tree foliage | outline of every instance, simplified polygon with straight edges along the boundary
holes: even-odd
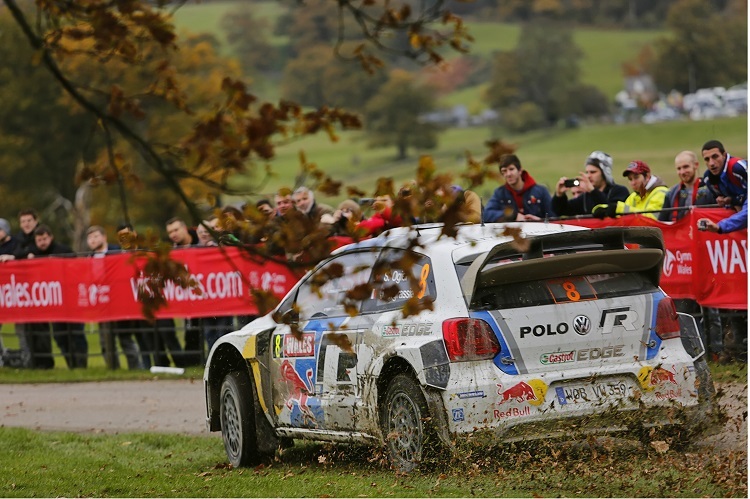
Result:
[[[29,59],[37,63],[66,94],[65,99],[95,132],[96,144],[78,172],[79,185],[88,188],[116,185],[123,219],[130,223],[129,194],[160,183],[183,204],[195,224],[206,214],[197,208],[195,196],[210,198],[233,192],[228,181],[233,175],[257,172],[274,158],[277,144],[322,131],[335,141],[337,130],[361,127],[360,118],[355,114],[325,105],[309,110],[294,102],[262,103],[230,67],[218,65],[211,39],[199,38],[180,45],[167,8],[179,8],[186,0],[149,2],[145,0],[39,0],[33,5],[15,0],[2,0],[29,46]],[[444,46],[463,52],[470,37],[460,19],[443,8],[443,0],[419,5],[342,1],[324,3],[327,10],[333,4],[336,52],[360,63],[368,72],[383,65],[379,54],[396,54],[429,63],[442,62]],[[326,245],[320,244],[321,228],[308,224],[290,224],[286,227],[270,227],[276,237],[294,243],[300,266],[309,266],[326,253]],[[314,187],[328,194],[336,193],[341,185],[303,159],[301,165]],[[161,273],[153,282],[163,284],[168,279],[182,279],[175,266],[154,265]],[[232,242],[230,220],[224,216],[220,219],[223,231],[222,242]],[[428,147],[430,137],[412,137],[409,144]],[[276,258],[266,247],[263,258]],[[352,38],[361,40],[350,47],[345,42]],[[354,37],[347,33],[350,26],[357,28]],[[165,254],[162,247],[155,254],[160,258]],[[79,147],[77,160],[87,148]],[[408,39],[408,46],[398,41]],[[166,197],[158,197],[166,205]]]
[[[491,107],[504,111],[504,122],[513,130],[519,131],[555,123],[569,114],[598,115],[607,111],[606,100],[600,92],[590,86],[583,86],[580,82],[579,63],[582,53],[573,40],[571,30],[548,23],[536,23],[524,25],[517,47],[512,51],[499,52],[495,57],[491,83],[486,92],[487,100]],[[530,112],[528,118],[513,114]]]
[[[437,130],[434,125],[420,121],[420,116],[435,109],[434,91],[430,86],[417,83],[412,75],[400,70],[393,70],[389,79],[367,103],[365,114],[366,126],[369,133],[368,138],[372,147],[396,146],[399,159],[406,159],[408,148],[430,149],[437,145]]]
[[[63,100],[60,87],[51,75],[42,67],[33,63],[35,52],[6,13],[0,13],[0,87],[3,97],[0,102],[0,197],[4,211],[3,217],[10,218],[23,208],[32,207],[38,210],[46,222],[58,233],[65,234],[73,229],[69,211],[72,207],[76,191],[74,180],[78,166],[83,159],[91,159],[97,146],[102,144],[95,137],[96,123],[92,117],[71,109]]]
[[[730,86],[747,80],[747,2],[734,2],[725,11],[717,10],[713,4],[704,0],[680,0],[671,7],[666,23],[672,35],[658,40],[656,47],[657,54],[650,69],[659,88],[666,90],[675,89],[685,92],[693,92],[699,88],[718,86]]]
[[[243,3],[231,10],[221,19],[221,26],[226,34],[227,42],[233,49],[235,54],[241,65],[244,74],[254,75],[277,68],[280,64],[279,57],[279,51],[269,43],[268,38],[271,28],[267,21],[254,16],[252,5]]]

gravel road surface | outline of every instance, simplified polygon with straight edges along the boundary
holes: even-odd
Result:
[[[205,405],[202,380],[168,380],[35,384],[0,384],[0,426],[96,433],[155,432],[212,436],[219,437],[219,432],[209,433],[205,425]],[[719,404],[726,412],[728,420],[721,432],[704,438],[696,443],[698,448],[713,452],[748,451],[748,387],[746,383],[725,383],[720,386]]]
[[[202,380],[174,380],[125,381],[103,382],[36,384],[0,384],[0,425],[10,427],[23,427],[32,429],[116,433],[149,431],[158,432],[209,435],[205,423],[205,405]]]

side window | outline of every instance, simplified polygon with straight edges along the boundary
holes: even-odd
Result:
[[[410,251],[385,248],[381,254],[372,276],[372,284],[373,290],[371,298],[363,303],[362,312],[378,312],[401,309],[410,298],[434,300],[436,292],[434,278],[434,273],[430,259],[422,254]]]
[[[349,315],[343,304],[347,292],[359,285],[368,283],[373,266],[377,258],[377,251],[366,251],[365,252],[349,253],[338,256],[327,262],[310,275],[298,290],[296,300],[301,320],[320,317],[329,317]]]

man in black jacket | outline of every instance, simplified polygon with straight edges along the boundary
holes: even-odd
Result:
[[[0,218],[0,262],[10,260],[8,259],[13,259],[13,254],[18,248],[20,243],[19,243],[18,239],[11,235],[10,223],[6,219]]]
[[[630,195],[626,187],[615,183],[612,173],[613,162],[611,156],[601,151],[594,151],[588,157],[585,163],[585,171],[580,173],[578,177],[569,180],[577,180],[580,194],[571,199],[567,198],[566,192],[574,188],[564,185],[568,177],[561,177],[556,186],[555,194],[552,198],[552,210],[561,217],[591,214],[594,207],[600,204],[607,204],[623,201]]]
[[[32,357],[32,367],[41,368],[54,368],[54,361],[51,350],[50,331],[62,353],[69,368],[83,368],[87,367],[88,351],[88,344],[85,336],[83,323],[57,322],[50,323],[34,323],[25,325],[30,342]],[[34,231],[34,246],[26,257],[30,259],[52,256],[74,255],[71,248],[55,240],[52,231],[48,226],[41,224]]]

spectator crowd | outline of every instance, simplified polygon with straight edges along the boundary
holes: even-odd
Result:
[[[697,229],[723,234],[747,228],[747,161],[730,155],[718,140],[710,140],[703,145],[700,153],[707,169],[700,175],[700,157],[690,150],[676,154],[674,164],[678,181],[669,189],[664,180],[652,174],[649,164],[633,159],[621,172],[631,190],[616,182],[612,156],[597,150],[587,156],[582,169],[575,177],[560,177],[552,193],[534,180],[517,155],[509,154],[500,158],[499,171],[505,182],[496,189],[484,207],[477,193],[453,185],[448,192],[435,193],[446,202],[423,213],[436,213],[416,219],[403,207],[416,202],[415,186],[404,187],[394,196],[381,192],[373,199],[346,199],[335,208],[316,201],[313,191],[306,186],[279,189],[273,200],[263,199],[242,209],[226,206],[220,216],[212,215],[192,229],[182,218],[167,219],[164,230],[174,248],[217,246],[224,243],[264,243],[270,255],[295,260],[301,256],[292,240],[315,229],[327,237],[365,238],[399,226],[409,223],[444,221],[469,223],[529,221],[533,222],[572,217],[594,217],[602,219],[636,213],[666,222],[681,220],[693,206],[720,206],[726,208],[727,217],[717,223],[700,218]],[[216,317],[185,319],[183,341],[178,337],[175,319],[105,321],[98,325],[101,352],[108,368],[120,368],[120,352],[124,355],[129,369],[147,369],[153,366],[199,366],[218,337],[249,321],[252,317]],[[0,338],[1,362],[35,368],[54,368],[53,338],[70,369],[88,367],[89,347],[83,323],[54,322],[14,324],[20,347],[16,359],[11,359]],[[675,300],[678,310],[701,318],[701,333],[712,360],[720,362],[747,361],[747,310],[727,312],[701,307],[693,300]],[[19,230],[13,235],[9,220],[0,217],[0,262],[73,254],[71,248],[57,241],[50,227],[42,223],[33,208],[18,213]],[[105,229],[97,224],[86,230],[87,257],[104,259],[109,254],[137,249],[137,234],[130,224],[117,226],[118,245],[109,242]],[[725,330],[731,330],[731,341],[724,345]],[[729,317],[723,325],[721,316]]]

